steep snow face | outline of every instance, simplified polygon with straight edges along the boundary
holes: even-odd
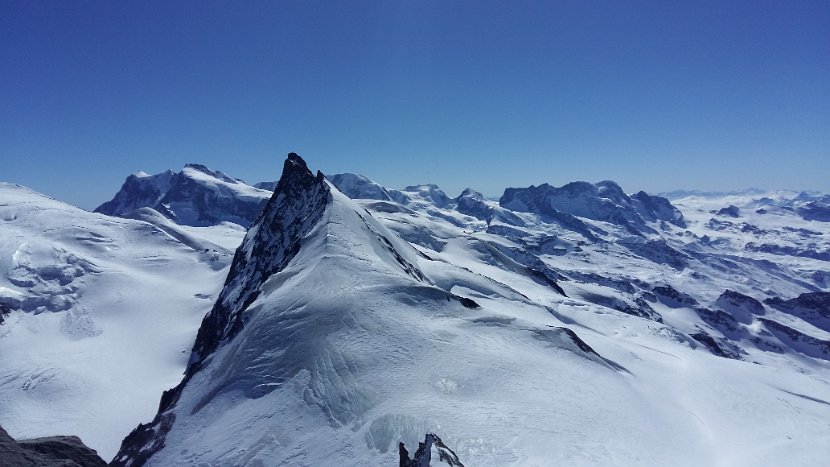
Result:
[[[230,263],[232,252],[221,245],[238,244],[245,232],[229,226],[201,228],[179,226],[167,220],[156,225],[137,220],[115,218],[78,209],[16,185],[0,184],[0,307],[7,313],[0,327],[0,424],[18,439],[59,434],[76,434],[108,460],[114,455],[122,438],[140,421],[150,419],[157,408],[158,394],[179,380],[187,362],[188,351],[203,315],[208,311]]]
[[[412,201],[394,210],[392,201],[351,200],[291,156],[283,175],[302,181],[292,196],[279,197],[279,188],[236,255],[222,294],[200,330],[185,380],[162,398],[161,409],[151,424],[138,427],[124,442],[115,464],[322,465],[393,465],[401,459],[398,442],[414,447],[428,433],[437,433],[465,465],[756,465],[760,463],[820,465],[830,430],[830,370],[824,353],[829,334],[799,316],[824,324],[820,296],[765,302],[763,313],[755,304],[765,297],[794,297],[818,287],[811,277],[812,260],[793,257],[778,265],[763,260],[757,252],[714,246],[700,237],[710,230],[696,209],[689,209],[688,230],[672,224],[641,237],[616,224],[571,215],[551,223],[547,216],[497,207],[488,221],[460,213],[452,200],[440,208],[417,191],[406,191]],[[605,196],[625,199],[611,190]],[[281,227],[261,234],[271,224]]]
[[[150,207],[179,224],[194,226],[208,226],[226,222],[231,222],[247,227],[255,219],[271,194],[271,190],[262,189],[250,186],[219,171],[213,171],[202,165],[196,164],[187,164],[181,172],[167,171],[157,175],[135,174],[128,177],[121,189],[112,200],[101,205],[94,211],[114,216],[129,217],[139,208]]]

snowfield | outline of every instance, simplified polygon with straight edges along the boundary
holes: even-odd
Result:
[[[13,185],[0,185],[0,303],[10,311],[0,326],[0,424],[16,437],[74,433],[116,465],[397,465],[399,441],[413,453],[427,432],[436,433],[466,466],[540,466],[557,465],[686,466],[827,465],[830,460],[830,260],[830,223],[823,220],[826,196],[789,192],[719,195],[687,194],[671,200],[642,193],[628,195],[612,181],[509,189],[499,203],[469,189],[452,199],[432,184],[389,190],[360,175],[313,175],[298,156],[290,155],[273,196],[248,230],[217,218],[208,226],[169,214],[139,200],[144,191],[123,189],[117,197],[127,219],[89,213]],[[204,186],[243,184],[223,174],[200,168],[196,176]]]
[[[64,434],[76,434],[108,460],[114,455],[123,437],[139,422],[150,419],[157,408],[159,393],[180,381],[195,334],[203,315],[209,310],[226,273],[232,253],[214,243],[237,244],[244,233],[243,229],[218,226],[208,236],[193,228],[175,227],[195,241],[201,239],[197,250],[150,223],[95,214],[59,202],[16,185],[0,184],[0,303],[9,311],[0,327],[0,424],[16,438]]]

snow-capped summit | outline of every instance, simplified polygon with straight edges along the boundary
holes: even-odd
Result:
[[[253,187],[220,171],[214,171],[200,164],[187,164],[180,172],[174,172],[169,170],[155,175],[149,175],[138,173],[129,176],[113,199],[96,208],[94,212],[123,217],[130,217],[133,212],[141,208],[152,208],[180,225],[203,226],[214,225],[224,221],[231,222],[247,227],[256,217],[271,194],[268,190]]]
[[[330,191],[321,172],[314,176],[308,169],[304,160],[294,153],[290,153],[284,165],[283,173],[274,191],[274,195],[256,222],[252,225],[236,253],[223,290],[212,310],[206,317],[200,330],[193,351],[191,366],[196,365],[214,351],[222,341],[229,339],[241,330],[243,322],[240,314],[259,294],[264,281],[284,268],[300,250],[302,240],[319,221],[329,201]]]
[[[392,201],[393,199],[387,189],[362,175],[346,173],[332,175],[327,177],[329,181],[333,184],[345,195],[353,199],[369,199],[385,201]]]

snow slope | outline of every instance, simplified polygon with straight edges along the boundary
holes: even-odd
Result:
[[[413,447],[429,432],[437,433],[466,465],[826,465],[830,433],[830,372],[822,316],[827,261],[797,254],[785,255],[747,248],[757,231],[717,230],[707,209],[691,198],[674,206],[666,200],[624,195],[606,183],[580,190],[573,207],[561,196],[544,209],[499,205],[468,192],[453,200],[433,185],[411,186],[400,192],[356,190],[373,198],[353,201],[291,154],[272,199],[237,251],[224,289],[200,328],[185,379],[162,397],[161,408],[152,423],[139,426],[123,443],[115,465],[390,465],[398,461],[397,442]],[[814,233],[792,232],[764,217],[772,244],[827,247],[827,224],[802,219],[797,227]],[[550,196],[528,197],[540,206]]]
[[[58,434],[76,434],[108,460],[114,455],[122,438],[140,421],[149,420],[157,408],[159,393],[180,381],[198,325],[213,302],[225,276],[232,252],[245,232],[229,224],[206,228],[178,226],[147,207],[139,214],[159,224],[90,213],[16,185],[0,184],[0,307],[7,312],[0,327],[0,424],[18,439]]]

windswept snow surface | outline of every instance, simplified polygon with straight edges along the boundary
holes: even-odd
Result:
[[[0,424],[17,439],[60,434],[76,434],[108,460],[114,455],[123,437],[139,422],[151,419],[158,406],[159,393],[180,381],[198,325],[220,289],[234,250],[245,232],[234,224],[203,228],[178,226],[147,207],[142,215],[160,226],[143,221],[117,218],[86,212],[16,185],[0,184],[0,305],[9,312],[0,325]]]
[[[137,465],[148,455],[148,465],[396,465],[398,441],[414,448],[426,433],[437,433],[466,465],[661,465],[684,466],[827,465],[830,440],[830,334],[819,327],[829,262],[813,257],[747,247],[752,241],[824,252],[828,243],[828,224],[781,212],[781,217],[749,217],[746,224],[771,231],[765,234],[739,225],[722,228],[716,211],[733,203],[742,213],[753,200],[711,206],[696,197],[675,201],[683,219],[661,199],[633,196],[663,214],[625,218],[613,214],[624,205],[581,198],[573,213],[563,197],[540,212],[517,212],[469,192],[453,200],[431,184],[386,191],[393,198],[349,199],[329,183],[330,197],[317,223],[273,254],[294,253],[289,262],[260,284],[255,299],[233,310],[237,325],[209,354],[194,352],[192,371],[151,425],[135,430],[115,460],[120,465]],[[783,305],[773,298],[791,299],[802,294],[819,294]],[[247,240],[237,258],[257,248]],[[471,199],[490,209],[467,209]],[[602,215],[580,216],[596,205]],[[807,314],[797,306],[818,305]],[[304,222],[313,217],[290,211]]]

